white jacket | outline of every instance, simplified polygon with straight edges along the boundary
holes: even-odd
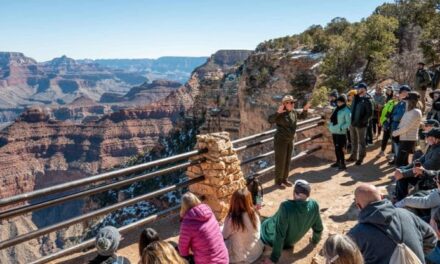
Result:
[[[247,213],[243,213],[243,217],[245,228],[245,230],[234,230],[231,218],[227,216],[223,229],[223,236],[225,240],[225,243],[229,253],[229,257],[230,263],[252,263],[256,261],[262,254],[264,249],[264,245],[260,239],[260,230],[261,226],[260,221],[257,215],[257,224],[256,222],[257,229],[254,228],[250,219]]]
[[[405,113],[402,118],[399,124],[398,129],[393,132],[392,135],[394,137],[400,136],[400,140],[405,141],[417,141],[419,137],[419,130],[420,124],[422,120],[422,111],[416,108],[406,112]]]

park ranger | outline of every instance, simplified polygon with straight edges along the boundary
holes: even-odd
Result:
[[[269,116],[269,122],[272,124],[276,124],[276,132],[274,138],[275,164],[275,184],[281,187],[287,186],[288,187],[293,185],[287,180],[289,172],[289,167],[293,149],[293,142],[297,126],[297,120],[307,117],[307,112],[310,107],[308,103],[304,106],[303,110],[298,112],[294,108],[296,100],[291,95],[287,95],[282,98],[282,103],[278,108],[277,112]]]

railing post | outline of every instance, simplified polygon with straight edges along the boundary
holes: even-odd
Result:
[[[322,116],[324,124],[315,128],[298,133],[304,137],[308,137],[318,133],[322,133],[322,137],[315,139],[311,142],[306,144],[301,145],[297,150],[302,151],[309,148],[317,146],[321,146],[320,150],[310,155],[312,155],[317,157],[321,159],[330,160],[335,160],[335,155],[332,134],[329,132],[327,124],[330,119],[332,112],[332,108],[328,107],[322,108],[317,108],[313,110],[313,114]]]
[[[233,149],[231,141],[228,132],[215,133],[197,136],[197,149],[208,149],[207,152],[191,158],[194,160],[204,158],[206,159],[202,163],[188,167],[187,175],[190,179],[201,175],[205,175],[205,181],[194,184],[189,187],[190,191],[201,197],[204,203],[208,204],[214,212],[218,221],[223,222],[228,212],[229,208],[230,198],[235,191],[246,186],[246,182],[240,167],[240,162],[236,153]]]

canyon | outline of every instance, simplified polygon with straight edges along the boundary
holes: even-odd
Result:
[[[52,108],[61,108],[61,111],[69,111],[69,105],[78,98],[83,97],[90,98],[103,108],[107,107],[112,111],[124,105],[125,101],[118,101],[117,107],[106,102],[119,99],[128,93],[134,87],[151,84],[152,81],[164,79],[175,82],[170,86],[175,87],[177,83],[185,83],[193,69],[206,61],[205,57],[165,57],[157,59],[119,60],[75,60],[64,55],[46,62],[39,62],[18,52],[0,52],[0,128],[15,120],[28,106],[42,105]],[[80,119],[78,114],[76,120]]]
[[[206,63],[196,68],[183,86],[173,81],[158,80],[136,86],[121,95],[111,92],[104,93],[99,102],[86,95],[79,96],[67,104],[55,107],[35,106],[29,108],[12,123],[0,132],[0,179],[0,197],[5,197],[85,177],[120,166],[126,166],[137,155],[137,162],[147,161],[159,153],[163,156],[169,156],[191,149],[196,134],[226,130],[234,139],[270,128],[266,118],[276,108],[284,94],[292,93],[299,98],[303,98],[312,91],[317,81],[316,68],[323,56],[300,49],[294,52],[273,51],[261,52],[241,50],[221,50],[209,57]],[[79,200],[39,211],[31,215],[15,218],[0,224],[4,239],[18,233],[24,233],[74,216],[92,209],[96,204],[89,200]],[[39,239],[27,242],[1,254],[0,258],[10,261],[32,259],[73,243],[84,234],[84,227],[74,226]],[[138,206],[136,210],[128,209],[110,215],[98,222],[97,226],[108,223],[118,226],[134,220],[138,217],[151,212],[154,204],[169,204],[173,198],[168,197],[160,202],[156,201]],[[132,186],[115,192],[114,197],[130,197],[134,195]],[[196,120],[195,125],[187,120]]]

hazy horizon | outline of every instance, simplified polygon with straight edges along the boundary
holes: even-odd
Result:
[[[299,33],[314,24],[326,25],[333,17],[345,17],[352,23],[368,16],[385,0],[341,0],[337,1],[313,0],[308,2],[293,0],[279,0],[270,2],[261,0],[246,0],[238,2],[227,0],[220,2],[196,0],[181,1],[173,0],[126,1],[110,0],[101,1],[93,0],[64,1],[60,0],[36,0],[22,1],[0,0],[1,7],[0,14],[0,35],[4,36],[0,44],[0,51],[20,52],[39,61],[47,61],[63,55],[76,59],[155,59],[166,56],[177,57],[207,57],[221,49],[237,49],[254,50],[259,43],[270,39]]]

